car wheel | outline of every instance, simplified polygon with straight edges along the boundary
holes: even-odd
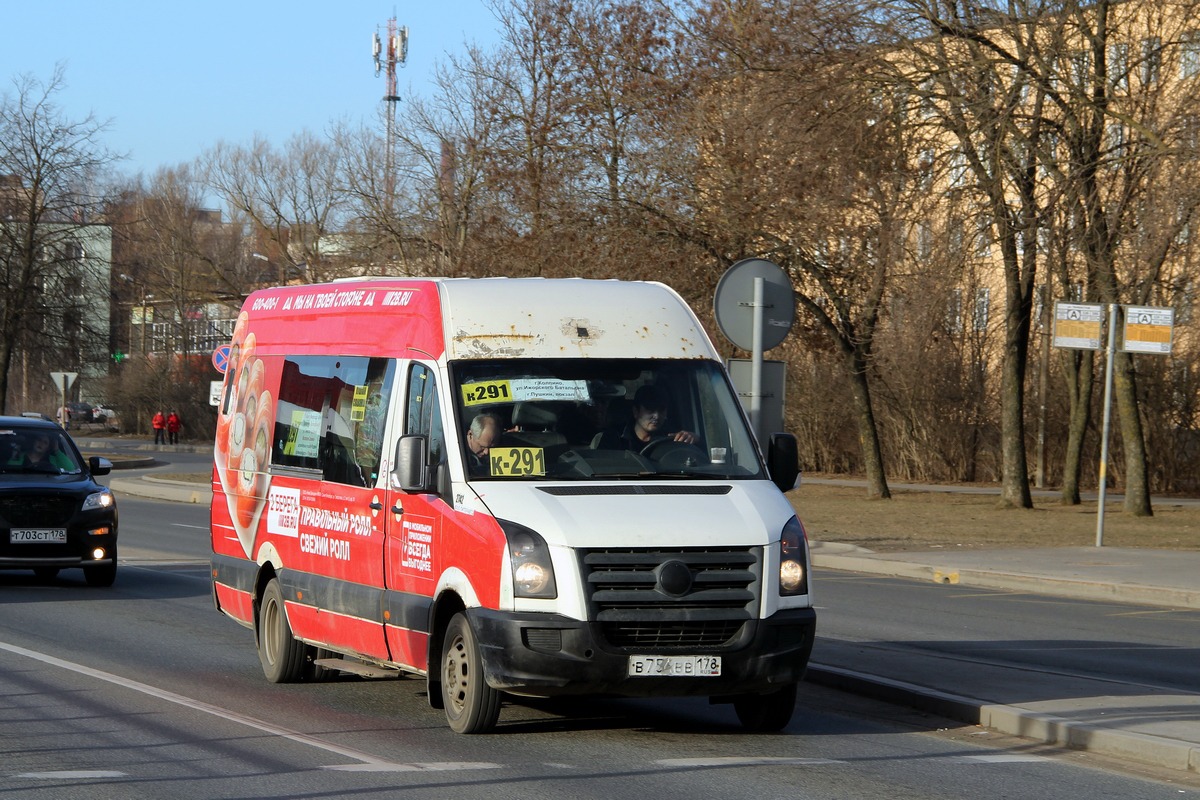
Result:
[[[484,678],[481,654],[469,622],[464,614],[458,613],[450,620],[444,640],[441,689],[445,715],[452,731],[463,734],[487,733],[495,727],[500,712],[500,692],[489,686]]]
[[[282,592],[277,579],[271,579],[263,592],[259,605],[257,636],[258,652],[264,673],[268,680],[274,683],[286,683],[301,680],[305,669],[305,645],[295,639],[287,619]]]
[[[734,700],[734,709],[739,720],[747,730],[758,732],[773,732],[781,730],[789,723],[794,713],[797,696],[797,684],[792,684],[777,691],[765,694],[744,695]]]
[[[115,547],[110,549],[111,562],[107,564],[84,567],[84,574],[87,585],[95,587],[109,587],[114,583],[117,571],[117,553]]]

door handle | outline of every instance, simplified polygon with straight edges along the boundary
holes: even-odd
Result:
[[[393,505],[391,509],[392,514],[401,515],[405,512],[402,508],[397,505]]]
[[[383,504],[377,501],[369,504],[369,508],[377,511],[383,509]]]

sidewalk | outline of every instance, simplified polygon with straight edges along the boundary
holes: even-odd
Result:
[[[850,545],[814,542],[812,546],[813,567],[859,572],[943,583],[1036,593],[1069,598],[1180,608],[1200,609],[1200,551],[1186,551],[1099,547],[1037,548],[1002,550],[935,550],[877,553]]]
[[[199,483],[165,480],[149,476],[143,476],[135,478],[120,478],[114,475],[108,482],[110,488],[119,495],[124,495],[177,502],[208,505],[212,496],[211,487],[206,483]]]
[[[1027,675],[998,667],[956,672],[953,680],[922,653],[891,656],[886,676],[865,674],[852,668],[863,661],[858,654],[870,644],[820,639],[818,661],[809,665],[808,681],[910,707],[1024,738],[1169,769],[1200,773],[1200,693],[1178,694],[1139,686],[1134,694],[1128,684],[1041,672],[1036,686],[1030,687]],[[847,544],[812,542],[813,570],[838,570],[1097,601],[1200,610],[1200,552],[1094,547],[876,553]],[[109,484],[119,493],[172,501],[208,504],[212,490],[205,484],[173,482],[146,476],[139,478],[114,478]]]
[[[808,681],[916,708],[1020,737],[1180,771],[1200,772],[1200,692],[1181,694],[1139,686],[1133,694],[1129,685],[1048,672],[1039,674],[1036,686],[1030,687],[1027,674],[988,666],[948,675],[922,654],[890,655],[887,677],[854,671],[865,644],[821,639],[817,663],[810,665]],[[1098,547],[874,553],[851,545],[816,542],[812,544],[813,570],[841,570],[927,581],[1080,599],[1171,608],[1200,609],[1200,552]]]

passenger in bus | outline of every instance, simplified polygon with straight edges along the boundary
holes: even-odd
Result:
[[[649,445],[658,441],[672,441],[692,444],[696,442],[696,434],[683,430],[668,432],[664,429],[668,418],[668,398],[663,390],[651,385],[642,385],[635,394],[631,411],[632,419],[622,427],[605,431],[594,446],[598,449],[624,449],[640,451]]]
[[[467,468],[470,475],[481,476],[490,474],[490,448],[499,445],[503,432],[502,424],[497,416],[490,412],[484,412],[475,416],[470,425],[466,435],[467,451]]]

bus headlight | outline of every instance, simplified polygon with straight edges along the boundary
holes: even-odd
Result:
[[[781,534],[780,548],[779,590],[781,595],[788,596],[808,594],[808,580],[806,534],[802,525],[797,517],[792,517],[784,527]]]
[[[507,539],[514,586],[514,596],[520,598],[553,599],[557,594],[552,563],[548,546],[540,535],[528,528],[508,521],[500,521]]]

